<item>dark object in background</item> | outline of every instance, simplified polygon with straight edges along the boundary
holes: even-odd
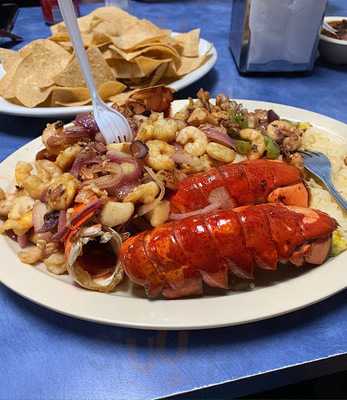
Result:
[[[51,25],[61,22],[63,19],[57,0],[40,0],[41,5],[44,19],[46,23],[46,24]],[[78,17],[80,16],[79,1],[80,0],[72,0],[75,10],[76,16]]]
[[[11,31],[14,25],[18,10],[18,6],[14,3],[0,3],[0,38],[8,38],[14,41],[21,41],[22,39],[21,37],[12,33]]]
[[[19,7],[27,7],[38,6],[39,4],[39,0],[14,0],[10,2],[13,3],[14,3]],[[9,3],[9,1],[7,0],[0,0],[0,7],[2,4]]]
[[[1,5],[0,22],[0,28],[1,30],[10,31],[12,30],[18,10],[18,6],[14,3],[6,3]]]
[[[243,74],[250,73],[273,73],[308,72],[312,71],[316,59],[321,23],[328,0],[308,0],[302,1],[280,0],[275,2],[269,1],[243,0],[232,0],[231,24],[229,46],[239,72]]]

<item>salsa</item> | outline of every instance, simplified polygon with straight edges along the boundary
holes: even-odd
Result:
[[[324,29],[322,31],[323,34],[329,37],[340,40],[346,40],[347,42],[347,19],[341,19],[343,20],[332,21],[328,22],[329,25],[337,31],[336,34],[330,32]]]

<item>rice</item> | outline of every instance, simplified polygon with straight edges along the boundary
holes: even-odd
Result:
[[[341,139],[337,137],[329,136],[326,132],[322,131],[317,128],[311,127],[304,133],[303,138],[302,149],[306,150],[319,151],[323,153],[329,158],[332,165],[332,178],[335,186],[342,196],[347,199],[347,167],[343,159],[347,156],[347,144]],[[311,192],[310,207],[319,209],[324,211],[337,220],[344,235],[347,239],[347,212],[343,211],[326,189],[318,182],[311,178],[307,182]]]

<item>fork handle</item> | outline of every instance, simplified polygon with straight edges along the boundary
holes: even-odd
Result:
[[[71,0],[58,0],[60,10],[62,14],[65,24],[74,47],[75,53],[79,61],[80,67],[89,90],[93,102],[99,100],[99,96],[95,85],[92,73],[86,51],[85,51],[82,39],[78,25],[75,11],[74,6]]]
[[[325,182],[326,186],[328,190],[335,199],[340,206],[341,207],[346,211],[347,211],[347,202],[345,198],[339,193],[332,182]]]

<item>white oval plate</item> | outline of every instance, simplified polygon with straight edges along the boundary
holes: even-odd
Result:
[[[307,270],[298,276],[293,275],[291,279],[283,280],[266,287],[259,287],[247,292],[228,292],[224,295],[175,300],[149,300],[143,297],[143,290],[134,290],[125,282],[119,290],[111,295],[87,291],[74,285],[68,276],[59,277],[48,273],[43,266],[31,267],[20,262],[16,255],[17,245],[5,236],[0,236],[1,263],[0,268],[0,278],[3,284],[24,297],[55,311],[78,318],[113,325],[147,329],[190,329],[213,328],[247,323],[280,315],[302,308],[322,300],[346,288],[347,279],[346,270],[347,252],[329,260],[325,264],[314,269]],[[306,121],[334,136],[338,142],[347,142],[347,125],[319,114],[288,106],[264,102],[240,100],[248,109],[271,108],[283,118]],[[33,156],[41,147],[40,137],[21,148],[0,164],[0,186],[5,187],[12,178],[16,161],[32,161]],[[184,100],[174,102],[174,112],[184,105]]]
[[[22,116],[33,117],[65,118],[70,116],[74,116],[79,113],[92,111],[92,106],[90,105],[73,107],[40,107],[30,108],[13,104],[1,97],[0,98],[0,113]],[[215,64],[217,60],[217,52],[215,46],[201,37],[199,45],[199,49],[200,55],[204,55],[206,51],[210,50],[211,56],[206,63],[180,79],[173,82],[167,86],[173,89],[173,90],[178,91],[197,81],[209,72]],[[5,73],[5,72],[1,64],[0,65],[0,80]]]

